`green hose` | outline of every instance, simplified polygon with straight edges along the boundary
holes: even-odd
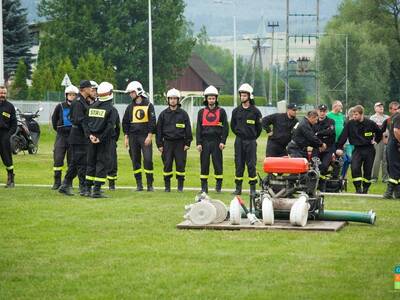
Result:
[[[339,221],[348,221],[366,223],[370,224],[374,224],[376,220],[376,213],[372,210],[366,213],[357,212],[351,211],[343,211],[327,210],[323,210],[325,211],[319,213],[317,218],[320,220]]]

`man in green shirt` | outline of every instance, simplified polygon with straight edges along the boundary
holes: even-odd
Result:
[[[343,130],[345,121],[345,117],[343,113],[342,112],[343,106],[341,102],[342,101],[337,100],[333,102],[332,109],[327,115],[327,117],[335,121],[335,132],[336,136],[335,138],[335,142],[337,142]]]

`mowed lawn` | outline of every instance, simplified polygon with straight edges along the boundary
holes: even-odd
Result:
[[[38,155],[19,154],[15,158],[17,188],[10,190],[0,189],[0,299],[236,299],[399,299],[400,291],[394,291],[393,269],[400,261],[400,201],[355,197],[328,197],[325,204],[328,209],[367,211],[373,208],[377,213],[377,222],[375,226],[351,223],[338,233],[275,231],[201,231],[177,230],[175,226],[183,220],[184,205],[192,202],[197,192],[192,191],[165,193],[161,191],[136,193],[131,189],[121,189],[114,192],[106,192],[111,198],[96,200],[79,197],[66,197],[45,187],[25,187],[17,184],[52,184],[52,151],[53,133],[45,125]],[[119,143],[119,186],[134,186],[131,164],[126,151]],[[199,156],[193,145],[189,153],[186,186],[199,187]],[[234,167],[233,154],[233,139],[230,137],[225,154],[225,188],[233,188]],[[156,186],[162,186],[162,166],[158,152],[154,150]],[[264,133],[259,142],[259,168],[261,172],[266,138]],[[228,204],[232,197],[229,193],[211,194]],[[385,186],[379,184],[372,187],[371,193],[381,193]],[[5,180],[3,170],[0,179]]]

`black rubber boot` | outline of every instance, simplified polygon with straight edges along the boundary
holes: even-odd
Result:
[[[256,192],[256,184],[250,184],[250,196],[255,196]]]
[[[364,181],[363,185],[362,194],[368,194],[369,186],[370,188],[371,183],[365,183]]]
[[[101,185],[97,184],[95,184],[93,188],[93,190],[91,194],[91,197],[94,198],[107,198],[107,196],[102,193],[101,189]]]
[[[72,190],[72,187],[68,184],[64,182],[60,187],[58,191],[60,192],[58,193],[64,194],[68,196],[73,196],[74,194]]]
[[[109,179],[109,190],[111,191],[115,191],[115,180],[113,179]]]
[[[398,185],[395,185],[394,190],[394,198],[396,199],[400,199],[400,184],[396,184]]]
[[[387,188],[384,194],[383,193],[383,198],[388,199],[393,199],[394,195],[393,196],[396,187],[398,186],[393,183],[389,182],[387,185]]]
[[[216,185],[215,190],[217,193],[221,193],[222,187],[222,179],[217,179],[216,181]]]
[[[54,171],[54,183],[52,187],[52,190],[57,190],[59,189],[61,185],[61,181],[62,173],[61,171]]]
[[[208,183],[207,179],[201,179],[201,192],[204,193],[208,194]]]
[[[235,195],[241,195],[242,193],[242,182],[236,182],[236,187],[232,194]]]
[[[163,191],[168,192],[172,191],[171,190],[171,179],[169,178],[164,178],[165,190]]]
[[[147,191],[150,192],[154,192],[154,188],[153,185],[154,179],[153,174],[146,174],[147,186]]]
[[[184,179],[182,178],[178,178],[177,183],[178,183],[177,190],[179,192],[183,192],[184,184]]]
[[[326,180],[324,179],[320,179],[319,182],[319,189],[321,192],[325,192],[326,190]]]
[[[15,186],[15,181],[14,183],[15,176],[12,170],[11,171],[7,170],[7,182],[5,186],[5,188],[14,188]]]
[[[355,187],[355,189],[357,194],[362,194],[361,182],[355,182],[353,183]]]
[[[91,180],[90,182],[86,182],[84,190],[84,194],[83,196],[87,197],[91,197],[92,193],[92,189],[93,183]]]
[[[143,184],[142,179],[141,177],[137,177],[136,180],[137,187],[136,190],[138,192],[143,191]]]

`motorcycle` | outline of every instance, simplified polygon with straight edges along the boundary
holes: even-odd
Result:
[[[13,154],[17,154],[21,151],[25,151],[27,150],[29,154],[36,154],[38,150],[38,146],[40,135],[40,127],[38,123],[35,119],[39,117],[39,113],[44,109],[41,107],[34,113],[29,112],[23,113],[17,108],[17,130],[10,138],[11,147]]]

